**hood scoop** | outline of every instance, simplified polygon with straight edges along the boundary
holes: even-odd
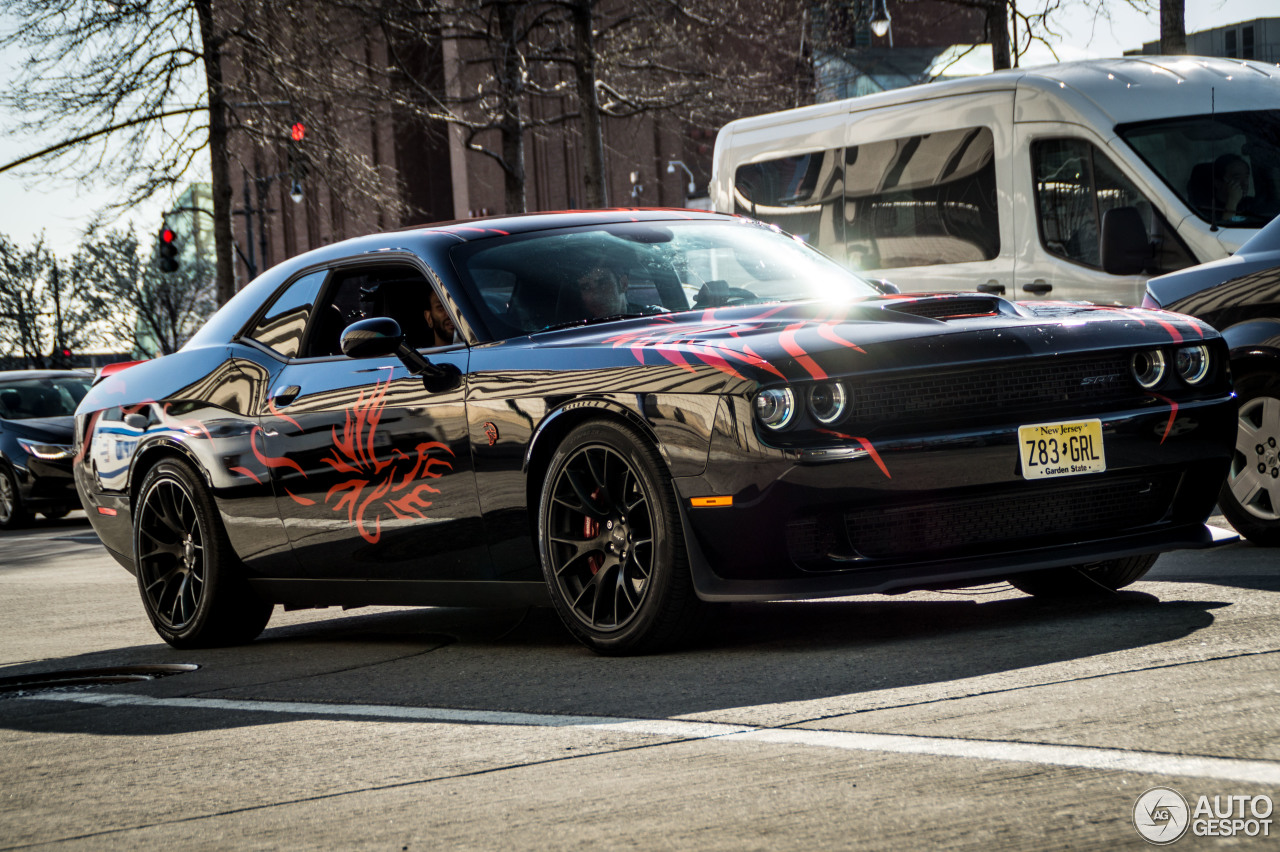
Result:
[[[993,297],[971,296],[944,296],[937,297],[896,301],[886,305],[886,309],[901,313],[941,320],[989,316],[994,316],[1000,314],[999,301]]]

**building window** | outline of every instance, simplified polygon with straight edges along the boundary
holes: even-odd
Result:
[[[1254,47],[1254,26],[1241,27],[1241,58],[1247,59],[1251,59],[1255,58]]]
[[[1234,29],[1229,29],[1224,33],[1225,45],[1224,53],[1226,57],[1238,58],[1238,50],[1237,31]]]

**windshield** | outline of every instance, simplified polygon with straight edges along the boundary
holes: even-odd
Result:
[[[67,376],[23,379],[0,382],[0,419],[21,420],[72,415],[92,384],[92,377]]]
[[[816,299],[843,300],[876,294],[872,286],[803,243],[773,229],[746,221],[619,222],[469,242],[453,249],[453,259],[464,284],[474,290],[475,300],[485,308],[496,339],[607,319],[734,305]]]
[[[1117,126],[1117,132],[1187,205],[1203,220],[1222,227],[1258,228],[1280,213],[1280,110],[1259,110],[1173,118]]]

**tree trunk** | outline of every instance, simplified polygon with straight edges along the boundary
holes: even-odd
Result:
[[[1008,69],[1012,67],[1011,49],[1008,22],[1009,18],[1007,0],[991,0],[986,10],[986,20],[985,24],[988,37],[992,46],[993,70]]]
[[[1185,25],[1185,0],[1160,0],[1160,52],[1164,55],[1183,55],[1187,53]]]
[[[574,68],[579,108],[581,118],[586,208],[605,208],[609,202],[604,170],[604,155],[602,119],[596,87],[597,80],[593,28],[593,0],[575,0],[571,6],[574,36]]]
[[[523,109],[524,77],[521,61],[517,16],[525,0],[507,0],[499,4],[497,11],[502,53],[500,90],[502,99],[502,113],[500,128],[504,174],[505,210],[507,214],[527,212]]]
[[[232,226],[232,187],[230,182],[227,143],[228,125],[221,65],[221,47],[223,40],[215,31],[212,0],[195,0],[194,4],[200,25],[204,65],[207,81],[209,104],[209,141],[211,164],[211,188],[214,223],[214,242],[216,258],[216,289],[218,306],[225,304],[236,292],[233,260],[234,242]],[[246,197],[245,204],[252,203]]]

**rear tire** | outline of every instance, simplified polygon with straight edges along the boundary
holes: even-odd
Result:
[[[1146,554],[1138,556],[1109,560],[1096,563],[1030,572],[1009,577],[1009,582],[1016,588],[1030,595],[1047,598],[1073,598],[1105,596],[1135,582],[1147,573],[1157,560],[1159,554]]]
[[[245,581],[244,569],[232,549],[215,506],[197,474],[184,462],[167,459],[150,470],[142,482],[133,518],[134,561],[143,604],[156,631],[169,645],[184,649],[241,644],[252,640],[265,628],[274,607],[256,596]]]
[[[656,449],[632,428],[609,421],[593,421],[574,429],[557,449],[547,471],[539,504],[538,535],[542,568],[556,612],[570,632],[582,643],[604,655],[639,654],[674,648],[691,638],[702,606],[694,591],[671,479]]]
[[[1228,475],[1219,494],[1219,508],[1238,532],[1255,544],[1266,546],[1280,545],[1280,374],[1273,372],[1254,372],[1236,380],[1235,386],[1239,400],[1237,440]]]
[[[0,464],[0,530],[18,529],[25,525],[28,519],[28,515],[25,509],[15,476],[10,468],[4,464]]]

